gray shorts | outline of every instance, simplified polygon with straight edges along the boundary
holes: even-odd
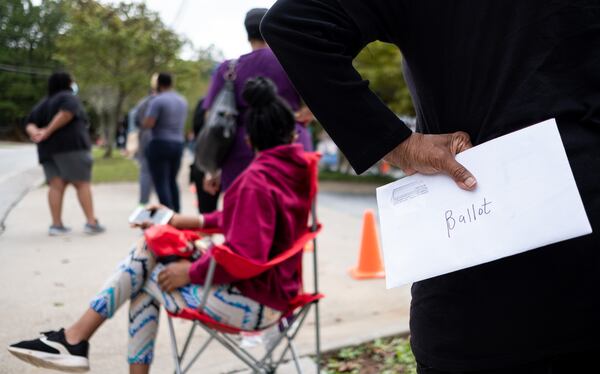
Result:
[[[47,182],[56,177],[57,177],[67,182],[89,182],[91,179],[91,174],[93,161],[91,152],[87,150],[80,150],[76,151],[72,151],[59,153],[52,155],[50,160],[44,161],[42,164],[46,179]]]

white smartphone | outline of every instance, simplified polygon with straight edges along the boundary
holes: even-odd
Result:
[[[155,224],[167,224],[173,216],[174,212],[171,210],[166,208],[162,208],[151,210],[144,207],[137,207],[132,213],[129,217],[129,223],[136,224],[141,224],[145,222],[151,222]]]

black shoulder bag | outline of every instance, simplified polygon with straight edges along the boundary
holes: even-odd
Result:
[[[223,87],[216,97],[210,109],[206,123],[198,135],[196,142],[195,157],[195,166],[202,171],[213,174],[221,168],[224,159],[232,147],[237,129],[237,122],[238,112],[236,104],[235,91],[234,87],[236,60],[232,60],[229,65],[228,71],[224,74],[225,83]]]

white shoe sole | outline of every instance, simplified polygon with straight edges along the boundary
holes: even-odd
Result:
[[[57,370],[65,372],[81,373],[89,371],[89,362],[88,358],[69,355],[58,354],[54,354],[13,347],[8,347],[8,351],[18,358],[33,365],[38,367]]]

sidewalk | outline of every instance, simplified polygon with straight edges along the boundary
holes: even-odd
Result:
[[[22,339],[34,337],[41,331],[68,325],[85,309],[90,298],[102,285],[105,278],[110,275],[120,259],[128,253],[130,244],[139,236],[139,232],[128,227],[126,220],[136,204],[137,188],[136,184],[107,184],[93,186],[98,219],[109,228],[106,234],[89,238],[82,233],[84,219],[72,188],[67,191],[64,211],[65,223],[73,228],[72,236],[51,239],[46,233],[49,219],[45,188],[34,189],[18,204],[7,219],[7,230],[0,238],[0,272],[4,286],[0,292],[0,356],[0,373],[38,373],[43,372],[12,357],[5,349],[8,344]],[[347,276],[347,270],[357,261],[362,216],[338,209],[335,204],[322,204],[318,211],[324,227],[319,244],[320,286],[326,297],[321,303],[322,319],[322,345],[325,350],[358,343],[380,337],[406,332],[408,328],[409,288],[386,290],[383,280],[367,281],[356,281]],[[126,373],[127,311],[126,306],[93,337],[90,354],[92,373]],[[215,345],[207,351],[193,372],[216,373],[229,372],[243,368],[242,364],[228,352]],[[172,371],[167,328],[163,313],[153,368],[153,373],[167,373]],[[310,320],[300,337],[298,347],[301,355],[312,354],[314,345],[313,325]],[[192,194],[185,190],[182,194],[184,213],[195,213]],[[176,321],[176,330],[183,336],[188,327],[183,321]],[[307,287],[311,287],[312,274],[306,272]],[[312,255],[308,254],[305,261],[312,261]],[[304,268],[310,269],[308,262]]]

